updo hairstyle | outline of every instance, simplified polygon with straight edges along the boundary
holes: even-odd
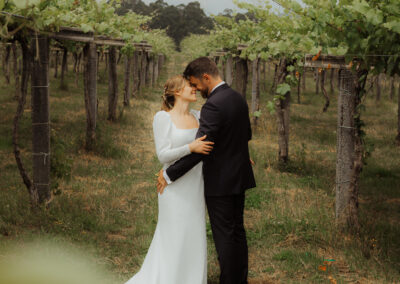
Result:
[[[167,111],[171,110],[174,106],[175,102],[175,97],[176,93],[182,90],[185,86],[186,80],[183,76],[179,75],[173,77],[168,79],[164,86],[164,92],[162,96],[163,102],[162,106],[162,110]]]

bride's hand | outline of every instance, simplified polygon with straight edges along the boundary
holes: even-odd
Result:
[[[203,135],[205,136],[198,138],[191,143],[189,145],[190,150],[192,153],[196,153],[203,154],[207,155],[212,151],[214,142],[208,141],[202,141],[206,139],[207,135]]]

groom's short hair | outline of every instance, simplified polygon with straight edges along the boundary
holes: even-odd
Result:
[[[204,74],[208,74],[214,77],[219,76],[219,73],[218,68],[215,62],[209,58],[207,57],[201,57],[194,60],[188,64],[184,71],[183,76],[187,79],[188,79],[192,76],[196,78],[200,78]]]

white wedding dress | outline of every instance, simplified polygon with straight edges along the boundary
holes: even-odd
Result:
[[[150,247],[139,272],[126,282],[126,284],[207,284],[207,253],[205,211],[204,184],[202,170],[202,161],[183,176],[165,188],[163,194],[158,194],[158,221]],[[188,129],[179,129],[174,125],[168,112],[160,111],[154,116],[153,127],[157,156],[165,169],[176,161],[190,153],[188,144],[194,141],[198,128]],[[189,110],[195,117],[199,122],[199,111]]]

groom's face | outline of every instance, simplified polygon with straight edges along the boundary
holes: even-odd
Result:
[[[207,80],[206,80],[203,78],[197,78],[193,76],[190,76],[189,80],[190,84],[192,87],[196,88],[196,90],[200,91],[201,95],[204,98],[208,98],[209,88],[207,84]]]

